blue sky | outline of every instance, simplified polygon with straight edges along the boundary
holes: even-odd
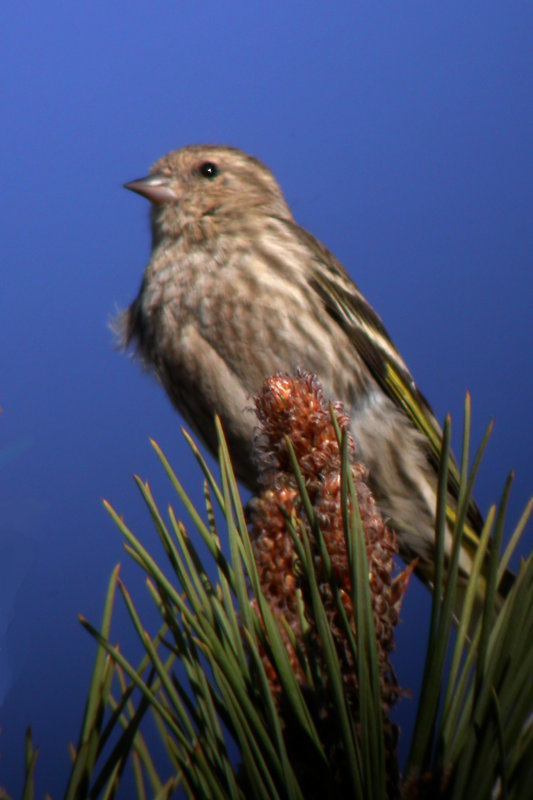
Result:
[[[492,417],[496,426],[475,493],[484,512],[497,499],[509,469],[516,471],[508,524],[515,523],[531,492],[531,413],[533,206],[533,89],[532,6],[525,2],[295,2],[217,1],[70,3],[3,3],[0,14],[3,43],[0,70],[2,112],[2,267],[0,275],[0,316],[4,343],[0,353],[0,780],[16,797],[21,787],[25,728],[31,723],[40,750],[36,792],[61,797],[68,769],[67,741],[76,739],[95,647],[76,619],[79,611],[96,624],[100,618],[106,585],[115,562],[124,561],[123,574],[151,622],[150,603],[135,567],[127,562],[118,533],[102,508],[101,497],[108,498],[149,546],[156,541],[130,474],[146,476],[163,506],[174,499],[147,441],[152,435],[162,446],[195,496],[201,483],[179,433],[179,421],[159,387],[114,348],[108,318],[133,298],[150,252],[146,202],[120,188],[124,182],[142,176],[159,156],[184,144],[210,142],[236,145],[258,156],[274,170],[298,221],[336,253],[381,316],[440,420],[450,410],[459,431],[465,390],[472,392],[476,443]],[[396,658],[401,683],[416,691],[429,595],[413,583],[405,605]],[[410,727],[410,703],[405,699],[398,713],[404,729]],[[530,527],[522,551],[530,552],[533,536]]]

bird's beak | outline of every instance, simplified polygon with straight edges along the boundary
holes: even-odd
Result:
[[[178,196],[169,184],[169,180],[166,176],[155,174],[126,183],[123,187],[143,196],[153,203],[158,204],[166,203],[178,200]]]

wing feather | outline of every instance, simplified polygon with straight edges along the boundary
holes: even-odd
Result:
[[[325,308],[344,331],[365,363],[373,377],[388,397],[408,416],[412,423],[426,438],[429,448],[429,460],[437,473],[440,459],[442,430],[434,415],[430,405],[418,388],[409,370],[394,345],[380,318],[363,296],[334,255],[309,233],[294,225],[305,239],[313,254],[314,268],[310,286],[321,298]],[[464,533],[473,548],[477,546],[483,522],[481,513],[473,500],[468,511],[468,525]],[[448,490],[453,501],[457,501],[459,484],[459,471],[454,460],[450,459],[448,482]],[[455,516],[455,502],[451,502],[449,510],[450,519]]]

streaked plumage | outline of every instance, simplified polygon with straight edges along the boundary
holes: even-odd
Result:
[[[154,164],[149,177],[125,185],[152,201],[153,252],[137,298],[119,320],[124,345],[133,344],[146,365],[154,370],[176,408],[213,451],[215,447],[214,413],[221,417],[239,479],[253,490],[256,472],[250,449],[255,421],[250,400],[268,375],[303,368],[318,375],[329,398],[342,401],[352,418],[353,435],[360,449],[360,459],[369,467],[371,484],[381,510],[397,531],[402,556],[408,561],[418,555],[420,576],[431,583],[433,556],[435,497],[441,429],[380,320],[336,258],[316,238],[297,225],[272,173],[260,162],[236,149],[216,146],[193,146],[172,152]],[[477,507],[472,502],[460,566],[468,574],[482,521]],[[450,476],[449,503],[454,508],[457,482],[455,473]]]

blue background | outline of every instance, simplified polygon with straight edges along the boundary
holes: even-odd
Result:
[[[151,626],[155,622],[141,577],[124,555],[119,535],[100,504],[106,496],[148,545],[156,548],[155,537],[130,473],[149,478],[163,509],[173,496],[147,440],[152,435],[162,446],[197,499],[201,482],[179,432],[179,421],[159,387],[113,348],[108,319],[133,298],[149,255],[147,203],[120,188],[125,181],[142,176],[161,154],[185,144],[209,142],[237,145],[264,160],[276,174],[298,221],[332,248],[376,308],[440,419],[450,410],[460,430],[465,389],[473,394],[475,443],[492,417],[497,424],[475,493],[484,512],[498,497],[509,468],[517,469],[508,525],[515,523],[532,490],[531,335],[533,228],[532,4],[525,2],[270,2],[207,0],[49,3],[4,3],[1,8],[2,265],[0,275],[0,406],[0,783],[17,797],[21,787],[25,728],[30,723],[41,750],[37,768],[37,795],[62,796],[68,769],[67,741],[77,738],[95,647],[76,619],[79,611],[98,625],[107,581],[115,562],[124,561],[123,574]],[[413,582],[404,609],[396,662],[401,683],[417,692],[430,594]],[[135,652],[124,615],[118,612],[115,635]],[[412,723],[413,702],[403,699],[397,714],[406,731]],[[521,550],[531,550],[531,527]]]

